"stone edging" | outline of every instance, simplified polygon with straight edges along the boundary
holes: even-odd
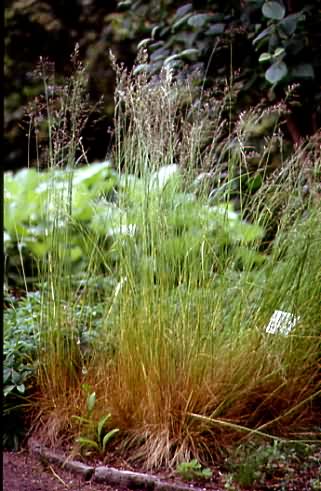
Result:
[[[75,460],[69,460],[64,453],[60,452],[52,451],[33,439],[29,439],[28,444],[29,451],[40,459],[52,463],[56,464],[73,473],[80,476],[85,480],[112,485],[122,486],[138,490],[138,485],[142,490],[153,491],[203,491],[192,485],[177,484],[168,482],[150,474],[121,470],[106,466],[102,466],[92,467]]]

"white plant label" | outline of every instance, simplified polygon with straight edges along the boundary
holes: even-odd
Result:
[[[287,336],[292,330],[300,319],[300,317],[296,317],[292,314],[281,310],[276,310],[272,315],[270,320],[266,328],[266,332],[270,334],[281,334]]]

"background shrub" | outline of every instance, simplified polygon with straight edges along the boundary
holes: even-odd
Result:
[[[26,102],[40,93],[42,84],[34,75],[34,68],[40,56],[49,58],[55,65],[57,81],[68,75],[73,71],[70,54],[78,42],[81,57],[89,68],[89,91],[92,105],[104,95],[103,112],[92,111],[83,134],[88,161],[105,159],[111,148],[110,133],[106,129],[112,125],[114,74],[107,55],[111,47],[118,59],[131,67],[137,53],[137,45],[147,47],[151,58],[144,68],[156,75],[165,62],[174,69],[181,78],[194,71],[200,85],[205,80],[206,87],[214,87],[218,97],[223,95],[225,81],[229,79],[231,109],[226,108],[228,117],[260,102],[265,108],[286,98],[288,114],[284,121],[284,131],[292,143],[297,143],[306,135],[316,132],[320,125],[320,19],[318,3],[287,0],[215,1],[183,3],[173,0],[163,2],[134,0],[104,3],[98,0],[71,3],[67,13],[62,2],[47,0],[36,2],[32,0],[15,0],[5,7],[5,154],[4,165],[6,169],[26,166],[29,152],[32,163],[36,160],[35,150],[26,137],[29,131],[24,115]],[[288,84],[297,84],[290,97],[286,96]]]

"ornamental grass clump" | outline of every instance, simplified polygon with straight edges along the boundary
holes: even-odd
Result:
[[[124,184],[118,195],[120,206],[128,212],[122,225],[133,226],[121,243],[119,307],[114,321],[118,327],[118,346],[113,360],[100,358],[99,369],[102,397],[124,434],[123,449],[130,449],[130,458],[141,461],[149,468],[164,464],[172,467],[193,457],[208,460],[240,438],[258,435],[267,438],[297,437],[314,419],[314,401],[319,393],[318,371],[320,314],[319,309],[320,288],[319,283],[320,209],[316,200],[305,198],[302,183],[310,176],[312,196],[314,177],[321,160],[310,166],[302,149],[272,175],[243,213],[233,210],[229,185],[218,201],[206,192],[193,192],[195,173],[209,154],[200,151],[200,136],[203,130],[189,132],[189,140],[181,137],[184,126],[184,106],[178,102],[182,92],[166,70],[157,83],[121,71],[116,96],[116,140],[114,162],[121,172]],[[266,327],[274,310],[283,310],[296,316],[299,322],[288,336],[267,334]],[[184,165],[188,147],[198,149]],[[304,172],[299,163],[303,157],[306,165]],[[217,128],[223,127],[217,112]],[[271,230],[272,238],[266,239],[266,230]],[[194,126],[200,109],[196,106]],[[214,164],[213,174],[221,172]]]
[[[320,209],[316,175],[320,170],[320,159],[309,162],[307,150],[301,149],[266,177],[252,198],[242,192],[243,173],[233,172],[244,164],[245,154],[230,151],[236,134],[228,135],[220,103],[209,93],[196,102],[192,81],[176,82],[168,69],[155,79],[117,67],[117,85],[115,96],[115,142],[112,163],[117,176],[112,192],[99,197],[99,204],[106,212],[100,216],[100,232],[92,233],[89,227],[80,228],[91,246],[90,260],[81,289],[74,289],[71,275],[63,260],[68,250],[68,227],[59,227],[60,206],[53,208],[57,218],[48,232],[52,238],[52,249],[45,263],[42,330],[43,345],[39,352],[39,376],[42,416],[53,442],[63,434],[75,437],[71,416],[85,410],[81,396],[81,385],[89,384],[96,395],[97,418],[111,413],[114,426],[120,429],[115,441],[117,451],[149,468],[172,467],[193,459],[208,464],[235,443],[253,436],[267,439],[300,438],[312,434],[317,417],[316,402],[320,394],[319,374],[320,348]],[[101,256],[104,260],[104,275],[113,279],[112,288],[105,289],[105,304],[98,335],[93,337],[87,357],[80,348],[77,326],[83,322],[92,323],[88,317],[75,316],[75,306],[81,302],[93,305],[97,299],[95,281]],[[287,335],[267,333],[268,321],[277,309],[295,316],[295,325]],[[60,199],[71,203],[74,184],[71,177],[69,191]],[[74,226],[72,208],[66,208],[62,215]]]

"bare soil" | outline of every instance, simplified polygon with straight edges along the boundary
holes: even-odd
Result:
[[[125,491],[129,491],[128,488],[107,485],[83,480],[83,478],[65,470],[56,465],[41,462],[39,458],[24,449],[18,452],[3,452],[3,491],[10,491]],[[321,491],[320,483],[321,477],[320,467],[321,463],[321,450],[305,460],[294,465],[287,466],[282,463],[279,468],[275,468],[272,476],[263,483],[244,488],[239,487],[236,483],[225,484],[224,474],[216,470],[217,474],[211,483],[191,483],[191,489],[202,488],[207,491],[224,491],[229,490],[236,491],[240,490],[245,491]],[[142,491],[136,487],[136,491]],[[183,482],[178,478],[179,483]]]
[[[111,487],[105,484],[92,483],[91,481],[85,481],[80,477],[60,468],[59,466],[52,464],[44,464],[33,455],[26,450],[18,452],[3,452],[3,491],[98,491],[129,491],[124,488]]]

